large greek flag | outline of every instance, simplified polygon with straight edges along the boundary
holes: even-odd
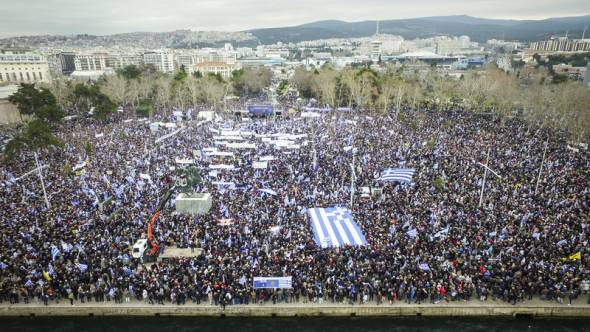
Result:
[[[386,168],[381,178],[382,181],[391,182],[403,182],[412,183],[412,177],[416,169],[396,168]]]
[[[354,220],[349,210],[341,207],[335,207],[333,208],[309,208],[308,212],[311,218],[311,223],[315,241],[317,245],[323,248],[330,247],[338,247],[348,245],[363,245],[367,244],[367,240],[360,229],[358,225]]]

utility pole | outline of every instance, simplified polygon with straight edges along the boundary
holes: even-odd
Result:
[[[535,195],[537,194],[540,180],[545,159],[548,146],[548,139],[547,139],[544,150],[541,165],[540,163],[539,171],[536,183],[535,190]]]
[[[484,174],[482,186],[480,194],[480,198],[479,202],[478,207],[481,207],[483,200],[484,193],[486,181],[488,169],[487,164],[488,166],[489,162],[490,148],[488,148],[486,160],[486,164],[484,168]]]
[[[39,164],[37,153],[35,151],[34,155],[38,173],[39,178],[41,183],[44,196],[44,199],[48,210],[51,207],[48,199],[44,183],[44,180],[42,175],[41,168]]]
[[[353,207],[354,189],[354,183],[356,176],[354,166],[355,160],[355,156],[354,147],[352,150],[352,154],[351,173],[351,177],[350,196],[350,205],[351,211]]]

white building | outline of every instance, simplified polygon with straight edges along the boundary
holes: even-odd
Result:
[[[117,69],[123,68],[130,65],[140,66],[143,62],[143,56],[138,53],[122,53],[118,54],[109,54],[107,58],[107,62],[106,64],[108,68]]]
[[[187,71],[196,63],[195,60],[195,56],[192,54],[178,54],[174,57],[176,57],[176,66],[179,68],[184,67]]]
[[[101,71],[107,69],[107,63],[108,53],[93,53],[91,54],[76,54],[74,61],[75,71]]]
[[[153,65],[160,71],[168,73],[174,71],[174,57],[172,53],[164,51],[151,51],[143,54],[143,60],[144,64],[149,65]]]
[[[50,78],[49,66],[46,57],[24,51],[8,50],[2,50],[0,53],[0,82],[22,82],[26,83],[43,82],[48,82]]]
[[[214,61],[208,62],[202,62],[194,65],[192,71],[195,72],[197,71],[204,75],[211,73],[214,74],[220,74],[224,78],[229,78],[234,70],[239,68],[234,64],[225,63],[225,62]]]
[[[371,42],[371,45],[370,52],[369,56],[372,61],[379,61],[381,57],[382,53],[382,42],[379,40],[375,40]]]

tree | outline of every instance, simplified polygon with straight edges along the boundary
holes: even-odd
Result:
[[[216,109],[219,101],[224,97],[228,87],[217,79],[211,76],[207,76],[201,80],[202,86],[202,92],[203,100],[210,105],[212,105],[214,109]]]
[[[300,67],[296,69],[294,74],[291,78],[291,82],[297,89],[303,98],[310,98],[314,97],[314,93],[312,88],[313,80],[312,74],[303,67]]]
[[[267,67],[253,68],[246,67],[242,69],[233,71],[230,80],[235,93],[241,96],[254,96],[260,93],[271,84],[272,73]]]
[[[140,116],[144,117],[148,117],[153,113],[154,109],[152,100],[148,98],[142,98],[139,102],[137,107],[136,109],[136,113]]]
[[[314,92],[314,95],[318,96],[322,103],[327,104],[334,108],[338,107],[337,102],[337,72],[330,68],[325,68],[312,76],[312,88]]]
[[[108,96],[101,93],[94,97],[93,103],[95,108],[93,114],[94,118],[101,120],[105,119],[111,114],[115,112],[116,108],[116,104],[111,101]]]
[[[127,80],[131,80],[138,79],[142,73],[142,69],[141,69],[135,65],[129,65],[117,70],[117,76],[123,77],[123,78]]]
[[[122,75],[109,75],[104,81],[100,88],[101,92],[108,96],[111,100],[117,104],[127,104],[132,102],[129,97],[129,88],[130,82]]]
[[[179,82],[184,81],[187,77],[188,75],[185,69],[185,65],[181,65],[180,69],[178,70],[174,76],[174,81],[178,81]]]
[[[54,136],[48,123],[41,119],[36,119],[29,122],[24,130],[7,143],[4,153],[6,162],[14,161],[15,157],[25,150],[37,150],[52,146],[63,146],[63,143],[55,136]]]
[[[58,107],[56,98],[51,92],[51,91],[45,88],[37,89],[34,84],[28,84],[22,83],[16,93],[10,96],[8,100],[16,105],[21,115],[29,116],[33,116],[39,119],[46,120],[50,122],[58,122],[64,115],[62,110]]]
[[[92,85],[88,86],[79,82],[74,88],[73,94],[75,98],[77,107],[84,111],[90,111],[94,107],[92,114],[94,118],[101,120],[105,119],[116,110],[116,104],[106,95],[100,91],[97,85]]]

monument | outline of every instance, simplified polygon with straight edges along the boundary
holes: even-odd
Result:
[[[175,203],[176,211],[179,213],[196,215],[208,213],[212,205],[212,199],[210,193],[196,193],[192,192],[193,187],[201,183],[202,181],[201,177],[198,171],[195,167],[188,167],[179,170],[179,177],[176,182],[176,187],[180,193],[176,196]]]

